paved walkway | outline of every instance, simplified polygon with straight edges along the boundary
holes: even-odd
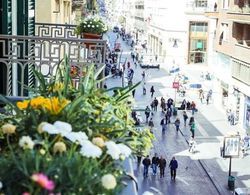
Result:
[[[195,119],[198,127],[196,131],[197,151],[195,154],[190,154],[187,150],[188,146],[186,141],[190,136],[190,131],[181,125],[181,132],[177,133],[171,123],[165,135],[161,133],[160,121],[162,117],[160,112],[155,113],[154,118],[155,127],[154,132],[156,139],[154,142],[154,147],[151,153],[151,157],[156,151],[159,155],[163,155],[169,161],[172,156],[176,156],[180,166],[177,172],[177,179],[175,183],[170,181],[170,174],[167,168],[166,178],[160,180],[159,175],[143,179],[142,174],[142,167],[135,167],[135,175],[137,176],[139,184],[139,194],[141,194],[146,190],[161,194],[198,194],[232,194],[227,190],[228,168],[229,160],[220,157],[220,149],[224,135],[231,131],[236,131],[235,128],[227,124],[225,114],[217,110],[213,104],[207,105],[199,103],[197,92],[192,91],[188,91],[186,99],[197,101],[199,111],[195,115]],[[147,93],[153,84],[156,90],[155,97],[159,99],[163,96],[166,100],[170,97],[175,98],[175,92],[171,87],[174,79],[174,75],[170,76],[166,76],[166,71],[163,69],[169,67],[164,67],[159,70],[155,69],[146,70]],[[250,187],[250,175],[245,173],[250,173],[250,155],[245,156],[247,157],[232,160],[232,175],[236,176],[236,187],[242,187],[246,186]],[[142,85],[136,89],[135,98],[136,105],[141,108],[145,108],[152,101],[148,92],[147,96],[142,95]],[[127,58],[131,63],[129,47],[119,39],[122,44],[123,50],[123,58]],[[121,86],[121,80],[117,78],[110,78],[107,82],[108,87],[117,86]],[[138,67],[136,68],[132,66],[135,72],[134,79],[134,83],[141,80],[142,69]],[[182,71],[190,77],[197,77],[199,70],[195,72],[193,67],[191,72],[188,67],[184,67]],[[184,99],[177,95],[177,101]],[[141,116],[144,117],[144,112]],[[112,38],[112,34],[109,36]],[[181,115],[180,111],[178,114]]]

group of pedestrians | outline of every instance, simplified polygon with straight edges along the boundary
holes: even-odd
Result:
[[[148,154],[143,160],[142,163],[144,167],[143,172],[144,179],[146,177],[148,177],[149,168],[151,167],[152,169],[152,175],[155,176],[157,175],[157,170],[159,167],[160,173],[160,178],[163,178],[165,175],[165,170],[167,165],[167,161],[161,154],[160,158],[158,157],[156,153],[155,154],[152,158],[152,160],[151,161]],[[170,168],[171,178],[171,179],[175,181],[176,177],[176,171],[178,167],[178,163],[174,156],[172,158],[168,166]]]

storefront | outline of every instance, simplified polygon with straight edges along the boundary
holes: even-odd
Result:
[[[250,132],[250,97],[246,97],[245,102],[244,118],[243,123],[244,121],[244,127],[249,134]]]

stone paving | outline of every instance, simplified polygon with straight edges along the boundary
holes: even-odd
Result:
[[[186,99],[196,100],[199,111],[195,114],[195,118],[197,125],[196,135],[197,147],[197,152],[194,154],[190,154],[187,149],[188,147],[187,141],[190,136],[190,132],[188,128],[181,126],[181,132],[177,133],[173,125],[170,124],[166,133],[164,134],[161,133],[160,121],[162,116],[159,111],[154,114],[154,119],[155,127],[153,131],[156,138],[154,142],[154,147],[151,152],[151,157],[156,151],[159,155],[163,155],[169,161],[172,156],[175,156],[179,162],[179,168],[177,171],[177,178],[175,183],[170,180],[170,174],[168,169],[166,169],[166,178],[160,180],[159,175],[151,176],[143,180],[142,173],[142,166],[138,168],[135,165],[135,174],[138,179],[139,187],[139,195],[148,190],[157,194],[198,194],[232,194],[227,188],[228,168],[229,159],[220,158],[220,149],[223,137],[229,131],[235,131],[235,128],[227,124],[225,114],[216,109],[213,104],[208,105],[199,103],[198,99],[197,92],[193,91],[188,91]],[[164,69],[168,67],[164,67],[159,70],[155,69],[146,70],[146,82],[147,93],[153,84],[156,90],[155,96],[159,100],[162,96],[166,99],[170,97],[174,99],[175,93],[171,87],[174,79],[174,75],[168,76]],[[236,187],[250,187],[250,154],[242,158],[232,160],[232,175],[236,176]],[[142,93],[142,85],[136,89],[135,98],[137,108],[145,108],[152,100],[148,92],[145,97]],[[115,78],[111,78],[107,80],[107,87],[121,86],[121,79]],[[142,68],[131,66],[135,72],[133,82],[141,81]],[[131,63],[129,47],[123,42],[119,40],[122,44],[123,51],[122,58],[127,58]],[[194,73],[194,67],[191,71],[185,66],[183,71],[191,77],[198,77]],[[177,101],[184,99],[177,95]],[[110,39],[113,39],[114,36],[111,32]],[[144,113],[141,113],[141,116],[144,120]],[[178,114],[181,115],[180,111]]]

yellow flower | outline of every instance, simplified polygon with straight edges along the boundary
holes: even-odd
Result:
[[[56,152],[62,153],[66,151],[66,145],[62,142],[57,142],[54,144],[53,151],[54,153],[58,153]]]
[[[21,110],[23,110],[27,108],[29,104],[29,101],[27,100],[22,101],[24,102],[17,102],[17,107]]]
[[[55,115],[59,114],[61,111],[70,101],[66,99],[60,99],[57,97],[53,97],[49,99],[45,104],[46,109],[52,114]]]
[[[34,98],[30,100],[30,104],[32,108],[37,109],[41,108],[42,106],[43,108],[43,104],[44,104],[46,100],[47,99],[41,96],[38,97]]]
[[[105,145],[104,140],[100,137],[96,137],[92,139],[92,143],[100,147],[104,147]]]
[[[11,124],[6,124],[1,127],[3,128],[1,128],[3,133],[6,134],[11,134],[15,133],[16,128],[17,127]]]

